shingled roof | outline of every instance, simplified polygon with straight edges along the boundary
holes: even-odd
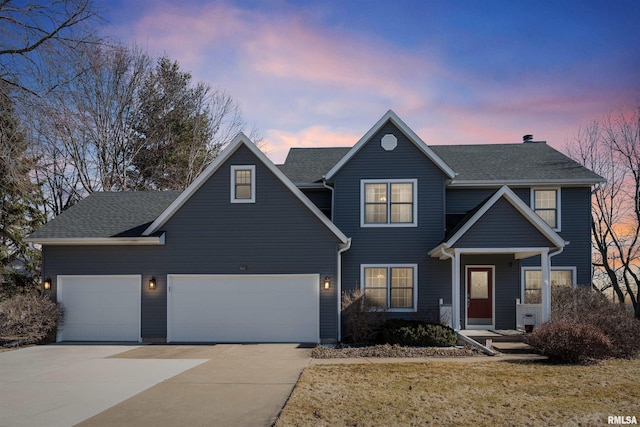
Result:
[[[543,142],[533,143],[457,145],[451,145],[429,146],[432,150],[448,164],[457,174],[453,181],[458,183],[483,182],[512,183],[523,182],[533,183],[538,182],[576,183],[593,184],[604,180],[601,177]]]
[[[350,151],[351,147],[337,147],[333,148],[292,148],[290,149],[284,164],[276,166],[295,184],[313,183],[321,181],[324,175]]]
[[[603,181],[601,177],[543,142],[534,143],[458,145],[432,145],[428,146],[457,174],[451,183],[458,184],[494,184],[498,185],[524,183],[554,183],[593,184]],[[350,149],[343,147],[333,148],[292,148],[284,164],[278,166],[294,183],[298,184],[318,182]]]
[[[156,219],[178,196],[180,192],[174,191],[158,192],[95,192],[79,202],[29,236],[29,241],[37,241],[45,239],[131,237],[141,236],[146,227]]]

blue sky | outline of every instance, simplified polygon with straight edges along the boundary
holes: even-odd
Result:
[[[561,150],[580,129],[613,109],[631,109],[640,103],[640,0],[577,1],[303,1],[103,0],[97,4],[108,11],[104,33],[126,43],[135,43],[155,55],[167,54],[197,78],[229,92],[241,105],[246,122],[257,127],[269,156],[277,163],[283,161],[289,146],[351,146],[389,109],[393,109],[427,144],[503,143],[520,141],[523,134],[531,133]]]

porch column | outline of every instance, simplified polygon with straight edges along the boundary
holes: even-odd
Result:
[[[541,299],[542,297],[542,322],[546,322],[550,319],[551,303],[550,274],[550,265],[551,261],[548,253],[548,249],[541,252],[541,260],[542,282]]]
[[[451,307],[452,323],[452,328],[457,331],[461,330],[460,319],[460,253],[456,248],[455,255],[452,259],[452,303]]]

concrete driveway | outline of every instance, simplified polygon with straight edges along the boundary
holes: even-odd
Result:
[[[263,344],[251,345],[231,344],[206,346],[178,345],[121,346],[109,345],[54,345],[35,347],[0,353],[0,426],[152,426],[269,426],[284,406],[303,368],[310,363],[310,351],[293,344]]]

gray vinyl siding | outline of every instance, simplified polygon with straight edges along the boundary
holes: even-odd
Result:
[[[449,188],[446,192],[446,208],[447,214],[465,214],[471,211],[489,199],[499,188]],[[530,188],[511,188],[525,203],[529,204],[530,196]]]
[[[450,262],[430,258],[427,253],[441,242],[444,236],[444,206],[445,174],[393,125],[388,123],[366,143],[334,177],[334,222],[345,234],[353,239],[351,249],[343,254],[342,285],[344,290],[358,289],[361,285],[361,264],[418,264],[418,314],[433,315],[437,310],[438,299],[451,296]],[[360,227],[360,187],[362,179],[417,179],[417,227]],[[392,151],[386,151],[380,147],[380,139],[390,132],[398,139],[397,147]]]
[[[545,237],[505,199],[501,197],[455,244],[455,248],[488,248],[531,247],[550,247],[554,245]]]
[[[331,219],[332,199],[332,192],[328,189],[317,189],[304,189],[302,190],[305,195],[324,213]]]
[[[317,274],[322,278],[328,275],[335,284],[339,239],[247,149],[241,146],[220,168],[173,216],[162,228],[166,235],[166,245],[156,247],[134,246],[104,247],[86,247],[53,246],[45,247],[45,276],[55,280],[56,275],[89,274],[142,274],[142,338],[165,338],[167,322],[167,274]],[[230,203],[230,165],[256,165],[256,203]],[[337,335],[337,294],[334,286],[329,290],[320,289],[320,339],[335,339]],[[146,285],[151,275],[157,278],[157,290],[149,291]]]
[[[564,240],[570,242],[565,247],[562,253],[551,258],[552,266],[565,267],[577,267],[576,285],[590,285],[592,277],[591,238],[591,187],[562,187],[561,192],[561,229],[559,234]],[[523,266],[540,266],[540,256],[523,260]]]

